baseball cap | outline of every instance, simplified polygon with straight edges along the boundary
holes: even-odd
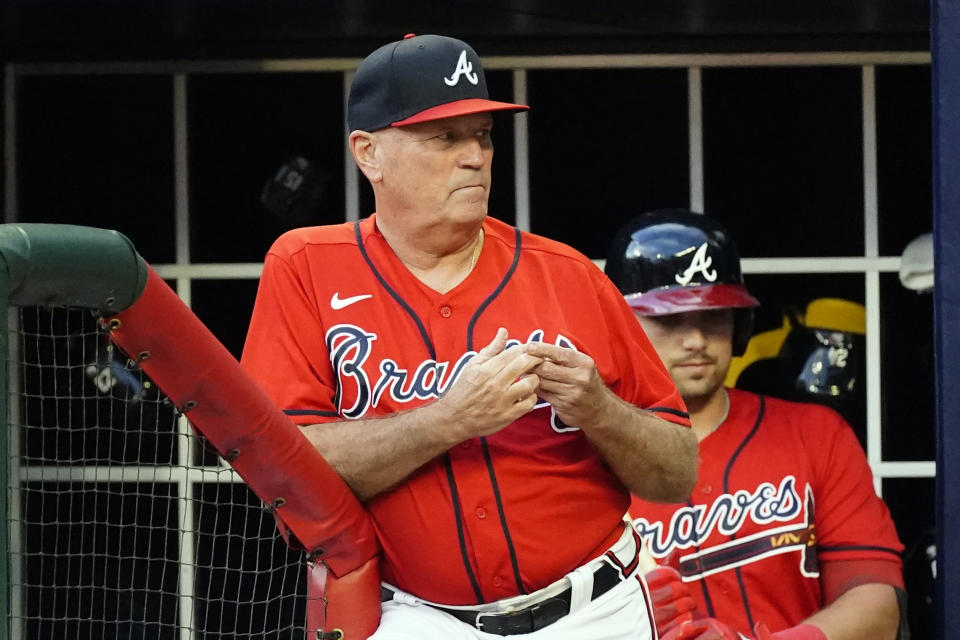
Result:
[[[446,36],[409,34],[404,39],[382,46],[366,57],[356,70],[350,89],[347,104],[347,122],[349,130],[371,131],[390,126],[401,126],[455,116],[494,111],[525,111],[529,106],[490,100],[481,62],[475,51],[463,41]]]

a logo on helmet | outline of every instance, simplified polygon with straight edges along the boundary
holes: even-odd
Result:
[[[715,269],[709,270],[712,263],[712,257],[706,256],[707,244],[705,241],[696,251],[688,268],[680,274],[675,275],[675,279],[678,284],[685,286],[691,282],[695,273],[700,272],[707,281],[712,282],[717,279],[717,273]]]
[[[478,78],[477,74],[473,72],[473,67],[472,62],[468,62],[466,50],[462,50],[456,68],[450,78],[443,77],[445,84],[452,87],[458,84],[461,75],[465,76],[468,81],[474,85],[478,85]]]

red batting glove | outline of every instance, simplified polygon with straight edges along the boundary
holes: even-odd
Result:
[[[695,603],[690,594],[688,586],[682,582],[680,575],[676,569],[668,566],[661,566],[646,573],[644,577],[649,588],[658,635],[662,638],[672,629],[685,621],[692,621]]]
[[[818,627],[811,624],[803,624],[776,632],[771,634],[763,622],[756,623],[754,630],[755,635],[752,639],[747,636],[740,634],[724,623],[714,618],[705,618],[688,621],[683,621],[666,634],[660,636],[660,640],[812,640],[828,640],[827,635]]]
[[[660,640],[741,640],[741,636],[733,629],[724,623],[714,618],[703,618],[683,622],[664,635],[660,635]]]
[[[829,640],[820,628],[811,624],[803,624],[776,632],[771,634],[763,622],[756,623],[754,630],[755,635],[753,639],[740,634],[724,623],[714,618],[705,618],[687,621],[683,621],[666,634],[660,636],[660,640],[809,640]]]
[[[773,640],[773,637],[764,623],[762,621],[756,623],[754,627],[754,632],[757,640]]]

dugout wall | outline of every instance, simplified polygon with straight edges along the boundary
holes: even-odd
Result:
[[[960,611],[955,605],[960,599],[960,547],[956,543],[960,520],[960,491],[955,480],[960,462],[960,436],[955,427],[960,405],[956,391],[960,385],[960,368],[956,357],[960,350],[960,294],[957,276],[960,272],[960,257],[956,251],[960,237],[960,101],[960,6],[948,0],[935,0],[932,22],[935,84],[933,92],[934,130],[935,256],[936,262],[937,414],[938,439],[937,456],[937,538],[944,552],[937,554],[938,579],[936,597],[939,607],[936,613],[938,637],[946,639],[960,635]]]
[[[0,329],[0,343],[10,356],[0,376],[0,414],[7,417],[0,461],[7,487],[0,509],[4,525],[0,609],[6,612],[0,638],[300,638],[335,640],[368,637],[379,620],[378,546],[366,513],[340,478],[140,256],[126,238],[113,231],[65,225],[0,225],[0,301],[13,312]],[[212,475],[215,488],[226,475],[228,492],[212,495],[187,480],[192,475]],[[240,477],[264,503],[256,519],[255,501],[235,483]],[[273,528],[273,519],[293,551],[287,551]],[[237,508],[245,521],[239,528],[231,517]]]

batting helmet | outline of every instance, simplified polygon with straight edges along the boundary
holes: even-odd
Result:
[[[660,209],[635,217],[619,230],[610,248],[604,271],[624,295],[629,305],[642,315],[655,316],[715,308],[734,308],[735,320],[733,346],[734,356],[743,353],[750,336],[754,308],[760,304],[745,288],[740,265],[740,256],[730,235],[720,224],[707,216],[682,209]]]

